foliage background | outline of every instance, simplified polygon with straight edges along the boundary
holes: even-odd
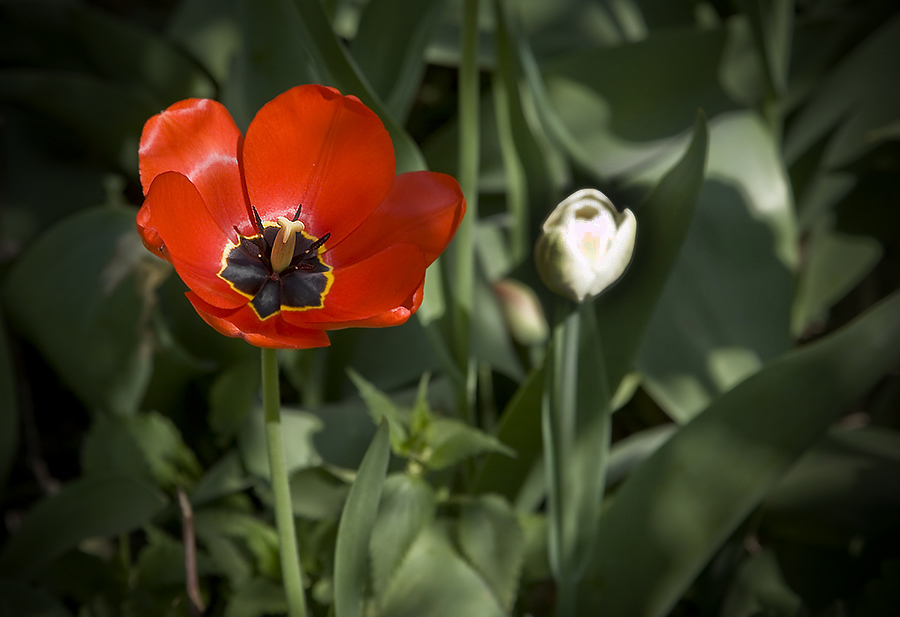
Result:
[[[546,483],[540,465],[544,342],[517,338],[493,285],[508,277],[532,286],[549,316],[555,302],[537,280],[529,257],[541,220],[571,190],[593,185],[638,214],[638,252],[625,280],[595,303],[608,381],[617,392],[604,512],[588,524],[596,540],[579,587],[579,615],[894,615],[900,611],[900,375],[900,241],[900,15],[891,0],[699,1],[482,0],[478,16],[480,153],[471,247],[457,245],[429,275],[429,297],[418,318],[397,329],[334,332],[331,348],[280,354],[294,504],[315,615],[333,606],[336,526],[349,486],[384,413],[392,420],[393,459],[369,543],[365,609],[372,615],[550,615],[556,593],[546,547]],[[101,2],[0,1],[0,482],[4,516],[0,537],[0,615],[189,615],[176,488],[186,490],[194,507],[201,589],[209,615],[248,616],[284,612],[263,445],[257,350],[215,334],[193,313],[172,270],[145,253],[133,228],[140,197],[136,144],[144,121],[177,100],[195,96],[221,99],[243,129],[263,103],[299,83],[326,83],[361,98],[381,115],[393,136],[400,171],[422,167],[457,174],[461,139],[475,134],[459,115],[457,85],[464,7],[453,0],[209,0]],[[472,251],[472,380],[447,318],[465,292],[449,283],[461,251]],[[459,400],[476,402],[461,425]]]

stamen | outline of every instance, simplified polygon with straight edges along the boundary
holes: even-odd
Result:
[[[255,206],[251,206],[255,218],[255,222],[257,230],[261,236],[264,236],[264,227],[262,221],[258,212]]]
[[[292,220],[294,221],[298,221],[301,213],[302,207],[303,207],[302,204],[300,204]]]

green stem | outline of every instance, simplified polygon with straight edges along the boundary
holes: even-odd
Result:
[[[272,349],[262,348],[262,384],[267,444],[272,488],[275,502],[275,517],[279,540],[283,582],[289,610],[289,617],[306,617],[307,614],[297,544],[289,485],[283,445],[280,412],[279,377],[276,351]]]

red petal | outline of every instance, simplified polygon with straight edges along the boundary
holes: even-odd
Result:
[[[241,145],[242,135],[227,110],[219,103],[205,99],[189,99],[175,104],[150,119],[144,126],[139,149],[141,182],[146,195],[152,182],[159,174],[169,171],[179,172],[188,178],[198,190],[222,230],[229,234],[236,224],[242,232],[249,234],[253,228],[251,214],[242,188],[238,154]]]
[[[324,322],[310,323],[310,327],[320,328],[324,330],[331,330],[355,327],[387,327],[400,325],[406,322],[412,314],[416,313],[422,302],[424,281],[403,305],[365,319],[346,322]]]
[[[272,100],[259,111],[248,129],[242,155],[247,190],[251,204],[258,210],[263,220],[274,220],[279,216],[292,218],[302,203],[303,210],[300,218],[312,235],[319,237],[330,232],[334,241],[339,241],[362,222],[377,207],[391,187],[395,170],[393,149],[389,136],[379,118],[355,97],[343,97],[336,90],[314,85],[295,87]]]
[[[329,346],[330,342],[325,331],[299,328],[285,322],[278,316],[274,316],[264,321],[260,320],[248,305],[235,310],[223,310],[208,304],[192,292],[187,292],[187,296],[198,313],[206,322],[219,332],[227,336],[243,338],[249,343],[258,347],[285,348],[294,348],[298,349]]]
[[[353,263],[372,255],[383,247],[399,242],[415,244],[425,253],[426,265],[430,265],[446,247],[455,233],[465,212],[466,206],[461,190],[456,180],[449,175],[423,171],[402,174],[396,177],[391,190],[381,205],[356,229],[339,244],[327,243],[328,262],[336,266]]]
[[[298,326],[317,327],[317,322],[339,323],[368,319],[403,306],[423,282],[425,271],[424,257],[417,247],[407,244],[398,244],[389,247],[374,256],[346,267],[334,270],[334,281],[325,298],[324,309],[300,311],[282,310],[281,315],[289,322]]]
[[[139,210],[136,216],[136,225],[143,244],[148,251],[165,260],[171,262],[171,258],[151,218],[149,206],[144,204]]]
[[[222,266],[222,257],[229,239],[216,224],[200,194],[191,182],[183,175],[173,172],[167,172],[157,176],[151,185],[143,207],[149,214],[148,218],[155,226],[158,236],[162,240],[179,275],[190,288],[208,303],[221,308],[235,308],[247,303],[248,299],[231,288],[227,282],[216,276]]]

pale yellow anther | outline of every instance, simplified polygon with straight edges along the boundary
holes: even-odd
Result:
[[[271,263],[274,271],[279,272],[288,267],[293,257],[296,241],[296,235],[305,229],[304,224],[300,221],[293,221],[282,216],[277,218],[279,230],[273,243],[271,255]]]

